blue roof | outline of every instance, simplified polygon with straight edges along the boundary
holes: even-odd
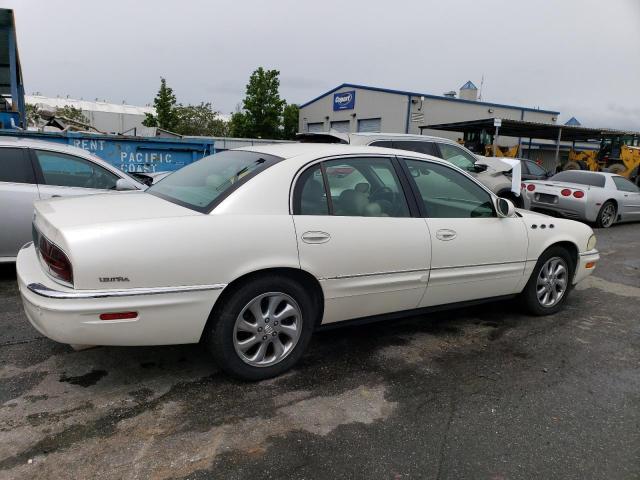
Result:
[[[447,101],[462,103],[466,103],[496,107],[516,109],[526,111],[537,112],[556,115],[560,115],[560,112],[520,106],[479,101],[461,99],[416,92],[389,89],[377,87],[362,85],[348,83],[344,83],[334,88],[299,106],[299,108],[303,108],[343,88],[354,88],[379,92],[426,98]]]
[[[473,82],[471,81],[467,81],[460,89],[460,90],[473,89],[477,90],[477,88]]]
[[[571,117],[565,124],[565,125],[570,126],[581,126],[581,124],[575,117]]]

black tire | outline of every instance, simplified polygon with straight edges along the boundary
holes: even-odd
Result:
[[[204,338],[204,342],[220,368],[227,373],[242,380],[257,381],[277,376],[292,368],[300,359],[308,345],[315,327],[319,310],[315,304],[312,297],[300,283],[286,276],[278,275],[258,277],[235,288],[211,314],[215,316],[209,320]],[[236,320],[245,307],[254,299],[269,292],[281,292],[291,297],[297,304],[301,311],[301,332],[296,344],[290,352],[278,363],[268,366],[254,366],[245,362],[236,351],[234,345],[234,328]]]
[[[616,222],[617,218],[617,208],[615,202],[608,200],[602,206],[598,213],[596,221],[596,227],[601,228],[608,228],[612,226]],[[610,208],[613,208],[613,220],[609,222],[609,217],[607,213],[610,211]]]
[[[623,175],[625,173],[627,169],[624,164],[618,163],[614,163],[609,166],[605,169],[607,172],[612,173],[619,175]]]
[[[562,166],[562,170],[579,170],[583,169],[580,161],[568,161]]]
[[[568,250],[560,246],[554,246],[546,250],[539,258],[528,282],[520,296],[524,307],[528,313],[537,316],[551,315],[559,311],[563,306],[571,290],[571,283],[575,269],[575,261],[571,256]],[[548,261],[554,257],[558,257],[564,260],[568,271],[566,278],[567,283],[565,291],[557,303],[549,307],[543,306],[537,296],[538,280],[541,270]]]

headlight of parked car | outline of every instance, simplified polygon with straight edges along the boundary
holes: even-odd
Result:
[[[587,251],[592,250],[595,248],[596,244],[596,239],[595,235],[592,234],[589,239],[587,243]]]

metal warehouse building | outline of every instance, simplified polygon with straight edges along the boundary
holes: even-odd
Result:
[[[320,132],[332,129],[342,132],[375,132],[420,134],[419,126],[482,119],[492,117],[554,124],[557,120],[559,112],[528,107],[485,102],[478,100],[478,88],[470,81],[461,87],[457,97],[455,92],[449,92],[441,96],[431,94],[389,89],[345,83],[300,106],[299,128],[301,132]],[[448,132],[424,130],[423,134],[441,136],[457,139],[462,136],[454,132]],[[518,144],[518,139],[506,140],[500,144]]]
[[[111,103],[104,101],[90,101],[56,97],[47,97],[39,95],[29,95],[25,97],[27,104],[36,106],[41,109],[54,111],[58,108],[69,106],[80,109],[88,120],[90,125],[102,132],[120,134],[125,133],[143,135],[147,135],[146,128],[142,124],[146,113],[155,114],[155,109],[151,107],[143,107],[132,105]]]

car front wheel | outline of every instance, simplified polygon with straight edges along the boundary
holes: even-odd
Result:
[[[533,315],[547,315],[555,313],[561,309],[570,291],[573,271],[571,258],[567,250],[561,247],[551,247],[539,259],[525,288],[521,294],[526,308]]]
[[[235,289],[215,313],[218,318],[213,318],[206,336],[206,343],[219,366],[228,373],[244,380],[256,381],[276,376],[288,370],[299,360],[310,340],[315,321],[314,305],[310,296],[299,283],[287,277],[273,276],[256,279]]]

